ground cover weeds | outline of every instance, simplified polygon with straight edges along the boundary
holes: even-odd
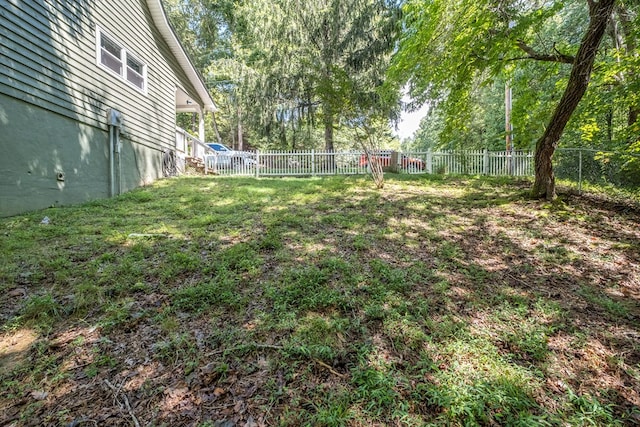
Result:
[[[51,425],[257,426],[484,425],[632,425],[640,423],[640,215],[636,206],[596,195],[565,195],[556,203],[527,200],[529,182],[484,178],[401,176],[387,179],[384,190],[375,190],[363,177],[333,177],[321,179],[181,178],[165,180],[116,198],[0,219],[0,312],[0,424],[12,426]]]

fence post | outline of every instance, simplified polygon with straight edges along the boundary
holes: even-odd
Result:
[[[315,151],[313,148],[311,151],[311,173],[312,177],[315,176]]]
[[[483,174],[485,175],[489,175],[489,153],[487,148],[485,148],[484,151],[483,170]]]
[[[582,150],[580,147],[579,152],[579,186],[578,191],[580,195],[582,192]]]
[[[427,152],[427,158],[426,156],[427,166],[427,172],[428,174],[432,174],[433,173],[432,166],[432,152],[430,148]]]
[[[260,159],[260,154],[259,150],[256,150],[256,156],[255,175],[257,179],[259,177]]]

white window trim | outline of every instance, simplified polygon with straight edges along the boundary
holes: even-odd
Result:
[[[126,47],[116,38],[109,33],[98,26],[96,26],[96,65],[110,74],[118,78],[134,89],[144,94],[148,94],[148,67],[146,63],[138,58],[141,58]],[[101,40],[101,36],[104,35],[121,48],[121,57],[119,58],[122,65],[122,73],[120,74],[110,68],[101,62],[101,56],[102,51]],[[143,89],[128,80],[127,75],[128,72],[127,55],[142,65],[142,74],[134,72],[143,78]]]

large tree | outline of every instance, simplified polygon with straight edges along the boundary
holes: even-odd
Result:
[[[532,192],[535,197],[555,198],[555,181],[551,164],[551,159],[564,129],[586,91],[600,43],[611,20],[615,0],[551,2],[545,1],[473,0],[409,0],[405,6],[405,33],[396,56],[392,74],[396,79],[409,81],[414,97],[438,104],[448,118],[463,117],[470,109],[470,100],[476,86],[500,76],[508,79],[513,72],[513,65],[517,60],[540,61],[563,64],[570,69],[564,92],[555,108],[542,136],[536,144],[536,179]],[[570,37],[561,40],[544,38],[539,29],[555,18],[556,24],[578,7],[588,8],[588,20],[576,27],[584,34],[576,44]]]
[[[532,191],[533,197],[552,199],[556,197],[555,181],[552,164],[552,157],[568,121],[586,92],[599,46],[611,17],[615,0],[601,0],[597,2],[589,1],[590,23],[580,45],[577,53],[572,62],[572,70],[565,90],[542,136],[537,142],[535,158],[535,180]]]
[[[262,0],[164,0],[174,25],[211,86],[218,95],[217,101],[224,109],[220,112],[224,140],[233,140],[238,147],[248,134],[253,146],[288,148],[311,146],[308,140],[323,139],[326,150],[333,151],[337,137],[347,135],[343,131],[337,136],[334,132],[352,119],[354,111],[369,111],[373,99],[381,105],[383,98],[380,94],[399,27],[400,7],[394,0]]]
[[[303,2],[299,0],[255,0],[244,5],[241,12],[246,22],[243,33],[238,35],[244,51],[243,62],[261,75],[259,96],[252,99],[251,106],[260,106],[263,111],[271,111],[268,116],[295,119],[306,115],[293,113],[302,110],[314,115],[320,113],[324,130],[325,150],[334,151],[334,129],[345,116],[345,111],[353,111],[352,105],[364,102],[368,105],[382,85],[395,39],[399,9],[394,3],[383,0],[310,0]]]

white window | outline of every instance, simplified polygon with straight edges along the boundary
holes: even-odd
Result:
[[[126,77],[129,82],[133,84],[140,89],[144,90],[145,84],[145,65],[143,64],[128,53],[127,54],[127,66]]]
[[[97,61],[99,65],[107,69],[140,90],[146,93],[147,87],[147,66],[137,58],[120,43],[97,27],[96,45],[97,51]]]

